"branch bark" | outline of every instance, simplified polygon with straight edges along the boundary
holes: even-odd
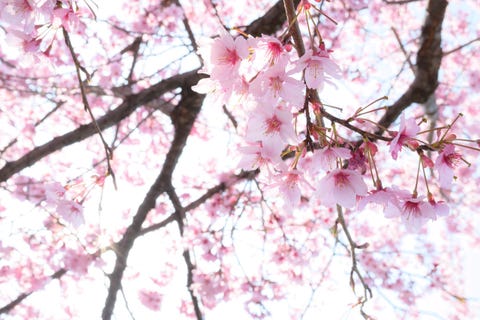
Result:
[[[21,294],[15,299],[1,308],[0,309],[0,314],[6,314],[8,313],[32,294],[35,292],[33,291],[29,291]],[[50,277],[50,281],[55,279],[59,279],[68,272],[67,271],[67,270],[62,268],[57,271],[52,275]]]
[[[202,105],[204,96],[190,90],[191,83],[185,86],[182,98],[178,105],[172,114],[172,121],[175,127],[175,134],[161,171],[140,205],[130,225],[115,250],[117,258],[113,272],[109,276],[110,280],[110,284],[104,308],[102,314],[102,319],[106,320],[111,319],[116,300],[117,294],[121,287],[121,281],[127,265],[127,259],[135,240],[140,234],[142,225],[146,218],[149,211],[155,207],[156,199],[170,187],[172,175],[178,161],[182,153],[192,127]]]
[[[125,99],[118,107],[113,110],[108,112],[97,120],[98,127],[103,130],[115,125],[132,114],[137,108],[146,104],[160,97],[165,93],[188,84],[196,83],[202,76],[198,74],[196,69],[185,73],[176,75],[162,81],[136,94],[129,95]],[[68,146],[85,139],[97,133],[95,124],[91,122],[61,136],[59,136],[44,144],[33,149],[15,161],[7,162],[0,171],[0,182],[6,181],[15,174],[28,167],[45,157]]]
[[[413,103],[425,103],[434,92],[438,86],[438,75],[442,59],[441,36],[441,31],[446,9],[448,2],[445,0],[430,0],[427,9],[427,15],[424,24],[422,28],[420,48],[417,54],[416,65],[416,73],[413,81],[405,93],[391,106],[387,110],[379,122],[379,129],[376,134],[381,134],[384,130],[381,128],[388,128],[398,117],[401,113]]]
[[[181,155],[194,123],[203,103],[204,96],[191,90],[191,86],[195,84],[200,78],[196,73],[189,78],[182,84],[182,97],[179,103],[170,115],[174,126],[174,138],[172,142],[161,172],[141,203],[129,227],[115,249],[117,259],[113,271],[110,275],[110,284],[102,315],[102,320],[107,320],[111,319],[115,305],[117,294],[121,287],[121,283],[127,264],[127,259],[136,238],[143,234],[142,225],[146,218],[149,211],[155,207],[155,202],[158,197],[165,192],[168,192],[176,208],[175,219],[177,221],[181,234],[183,233],[184,215],[185,210],[172,194],[173,187],[171,183],[172,179],[172,175],[178,160]],[[267,20],[258,19],[253,22],[259,29],[247,27],[248,32],[252,34],[263,33],[266,21],[270,21],[275,21],[274,25],[280,27],[286,21],[278,16],[273,20],[271,15],[272,9],[263,17]],[[194,266],[191,260],[189,251],[184,251],[184,258],[187,265],[188,273],[187,278],[187,286],[191,285]],[[197,319],[201,320],[202,316],[198,299],[188,287],[192,299]],[[275,7],[282,6],[282,1],[279,1]],[[270,31],[274,32],[276,29]]]

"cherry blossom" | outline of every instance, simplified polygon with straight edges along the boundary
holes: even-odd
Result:
[[[405,224],[408,230],[415,231],[419,231],[423,225],[425,225],[427,221],[436,219],[436,217],[434,209],[430,203],[426,201],[424,201],[424,197],[419,197],[410,195],[408,196],[404,196],[399,199],[399,207],[394,206],[390,206],[386,207],[385,212],[385,216],[388,218],[401,217],[401,219]]]
[[[358,207],[361,211],[369,203],[377,204],[381,206],[384,212],[390,212],[400,210],[401,206],[400,199],[410,196],[410,193],[407,191],[399,189],[396,186],[391,188],[382,188],[370,191],[369,194],[361,198],[359,202]]]
[[[138,293],[139,300],[146,306],[150,309],[156,311],[160,310],[163,298],[161,294],[154,290],[141,289]]]
[[[253,55],[251,59],[252,63],[252,66],[257,73],[262,70],[266,67],[273,65],[278,62],[281,58],[285,51],[283,44],[275,37],[264,35],[259,38],[255,39]]]
[[[252,111],[252,115],[247,125],[247,130],[246,139],[252,141],[261,141],[265,144],[267,144],[269,139],[277,136],[284,144],[291,143],[296,143],[297,138],[293,126],[293,117],[291,112],[281,105],[275,107],[271,107],[267,105],[260,105]]]
[[[0,4],[1,17],[11,24],[13,28],[23,32],[26,34],[33,34],[36,23],[44,21],[52,14],[56,1],[48,0],[2,0]]]
[[[265,144],[261,141],[256,141],[249,144],[240,148],[243,154],[238,166],[246,170],[250,170],[255,169],[260,167],[265,168],[270,172],[272,172],[272,168],[278,164],[281,159],[278,146],[281,142],[270,139],[269,143]]]
[[[341,79],[341,72],[339,66],[329,58],[329,54],[327,50],[321,48],[316,50],[309,50],[304,54],[299,61],[299,65],[305,65],[305,82],[308,87],[320,90],[323,90],[325,83],[333,84],[332,79]]]
[[[337,204],[347,208],[351,208],[355,206],[357,198],[357,196],[365,196],[368,190],[367,186],[358,172],[347,169],[336,169],[329,172],[325,177],[320,180],[316,186],[316,193],[318,197],[322,202],[324,204],[329,206]]]
[[[398,152],[401,151],[403,146],[407,146],[414,149],[418,146],[418,142],[413,139],[420,130],[420,129],[416,122],[414,118],[411,118],[405,121],[405,115],[402,113],[400,120],[400,124],[399,131],[395,133],[393,140],[390,143],[390,150],[392,158],[396,160],[398,156]]]
[[[263,103],[271,103],[276,104],[279,98],[281,98],[296,107],[303,105],[304,95],[304,86],[301,81],[291,76],[295,73],[293,70],[287,71],[286,70],[288,62],[288,57],[281,57],[278,62],[263,73],[259,74],[257,78],[251,83],[251,92]]]
[[[234,39],[229,33],[224,33],[218,38],[214,39],[210,47],[208,48],[209,52],[204,52],[201,54],[209,58],[207,68],[207,72],[211,74],[212,78],[225,81],[226,80],[231,80],[233,75],[237,73],[241,60],[246,58],[249,54],[248,49],[248,44],[247,40],[240,36]]]
[[[84,224],[83,208],[80,204],[75,201],[67,200],[60,200],[57,205],[57,212],[64,220],[70,224],[75,228],[77,228],[83,224]]]
[[[477,1],[369,1],[303,1],[295,8],[295,1],[247,1],[241,5],[232,1],[107,1],[0,0],[0,200],[0,317],[24,319],[92,319],[133,318],[166,316],[177,319],[209,319],[233,310],[238,318],[315,318],[319,313],[331,318],[347,310],[365,318],[397,318],[420,319],[437,315],[432,305],[442,305],[445,319],[476,319],[475,297],[465,290],[465,261],[457,257],[476,251],[480,243],[475,212],[478,207],[478,107],[480,95],[475,91],[478,33],[474,23]],[[58,308],[45,308],[46,299],[58,302]],[[456,168],[461,161],[472,165]],[[402,151],[402,164],[395,161]]]
[[[435,167],[439,174],[439,180],[441,188],[450,189],[451,187],[454,176],[454,172],[453,169],[461,163],[462,157],[459,153],[455,151],[455,145],[447,144],[440,153],[437,158],[435,162]]]
[[[300,203],[302,191],[309,190],[314,190],[314,186],[313,188],[303,176],[301,171],[294,169],[286,170],[272,177],[272,182],[270,188],[278,189],[279,193],[283,196],[284,204],[285,208],[291,210],[297,207]]]
[[[313,157],[315,163],[318,163],[319,167],[325,170],[329,170],[334,169],[337,165],[337,160],[346,160],[352,158],[351,153],[349,149],[341,147],[327,147],[314,152]]]

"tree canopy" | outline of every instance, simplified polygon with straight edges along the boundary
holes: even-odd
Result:
[[[330,319],[472,319],[479,315],[478,274],[468,269],[479,265],[480,221],[476,215],[480,177],[478,169],[480,81],[480,5],[476,1],[416,0],[186,1],[0,0],[0,317],[7,319],[224,319],[317,319],[320,314]]]

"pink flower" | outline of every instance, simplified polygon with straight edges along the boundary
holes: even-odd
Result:
[[[252,59],[252,63],[254,68],[257,72],[267,67],[276,63],[285,52],[283,45],[277,38],[270,36],[263,35],[262,37],[256,40],[254,47],[254,53]]]
[[[317,195],[325,205],[331,205],[338,204],[347,208],[351,208],[355,206],[357,196],[363,196],[367,194],[368,189],[360,174],[355,171],[346,169],[337,169],[330,172],[323,178],[319,182],[317,188]]]
[[[205,297],[202,300],[202,302],[207,308],[211,308],[215,307],[219,300],[223,300],[227,298],[230,293],[230,290],[227,286],[225,282],[221,273],[217,272],[209,274],[202,273],[198,270],[194,270],[193,275],[193,282],[190,288],[199,296]]]
[[[148,308],[154,311],[156,311],[160,310],[162,300],[163,296],[158,292],[152,290],[142,289],[138,292],[139,296],[139,300]]]
[[[454,175],[453,168],[457,166],[460,162],[462,158],[460,154],[456,152],[454,146],[450,144],[447,144],[437,158],[435,162],[435,167],[439,174],[439,180],[441,188],[450,189]]]
[[[272,172],[271,168],[281,161],[280,152],[277,146],[282,144],[280,140],[277,140],[276,142],[265,144],[260,141],[253,142],[246,146],[240,148],[240,152],[244,155],[243,156],[238,165],[241,169],[249,170],[266,167],[268,172]]]
[[[273,177],[273,182],[269,187],[276,187],[281,195],[284,201],[284,207],[288,209],[292,209],[296,207],[300,203],[301,197],[301,188],[299,187],[314,189],[304,178],[302,172],[295,169],[292,169],[281,173]]]
[[[240,36],[235,39],[228,33],[223,33],[219,38],[215,38],[210,48],[210,52],[209,61],[211,65],[211,72],[210,74],[212,78],[222,80],[231,80],[233,76],[237,73],[241,60],[247,57],[249,53],[248,44],[247,40]]]
[[[329,57],[328,50],[321,49],[314,52],[311,50],[309,50],[303,55],[299,61],[299,65],[305,65],[305,81],[306,85],[310,88],[322,90],[325,83],[333,84],[332,78],[339,79],[341,78],[341,73],[340,69],[336,63],[332,61]]]
[[[64,220],[70,224],[75,228],[77,228],[83,224],[84,224],[83,208],[78,202],[69,200],[59,200],[57,207],[57,212]]]
[[[319,167],[325,170],[329,170],[336,167],[337,161],[339,159],[351,159],[351,154],[349,149],[341,147],[327,147],[322,149],[314,151],[313,157],[314,161],[318,163]]]
[[[398,131],[393,139],[390,143],[390,151],[392,155],[393,159],[397,159],[398,153],[402,148],[403,145],[406,145],[411,148],[414,149],[418,147],[418,142],[412,138],[421,130],[413,117],[405,121],[405,116],[406,115],[402,114],[401,119],[399,131]]]
[[[249,141],[265,141],[274,136],[278,137],[285,143],[296,143],[296,135],[293,126],[293,118],[292,113],[280,105],[273,108],[266,105],[261,105],[253,111],[248,123],[246,136]],[[283,143],[281,146],[283,150]]]
[[[394,206],[390,206],[385,209],[385,215],[387,218],[391,218],[400,216],[402,220],[406,225],[407,229],[411,231],[418,231],[429,220],[435,220],[436,218],[435,212],[433,207],[430,203],[423,200],[424,197],[417,197],[410,195],[404,196],[399,199],[399,207]]]
[[[441,217],[447,216],[449,213],[449,206],[443,201],[436,202],[433,196],[429,196],[429,202],[430,204],[433,208],[436,216]]]
[[[295,72],[294,70],[286,71],[288,62],[287,57],[282,57],[277,63],[263,73],[259,74],[257,78],[252,82],[250,88],[253,95],[262,99],[264,103],[272,103],[276,104],[279,98],[280,98],[290,103],[294,106],[302,106],[305,95],[304,91],[305,87],[302,82],[290,76]]]
[[[93,258],[91,255],[80,253],[72,249],[66,249],[63,259],[64,266],[67,270],[75,272],[80,274],[84,274],[88,272],[88,269],[93,260]]]
[[[391,207],[395,208],[392,210],[400,210],[401,205],[399,199],[402,198],[407,197],[411,194],[407,191],[402,190],[395,187],[391,188],[384,188],[372,191],[366,196],[359,200],[358,207],[361,211],[368,203],[372,203],[377,204],[383,207],[383,210],[391,211]]]
[[[45,185],[45,190],[46,202],[49,204],[55,204],[59,201],[65,197],[66,189],[60,183],[56,182],[53,183]]]
[[[53,11],[56,1],[46,0],[5,0],[0,2],[0,18],[11,24],[12,27],[17,30],[23,32],[27,35],[33,35],[35,31],[35,24],[46,23]]]

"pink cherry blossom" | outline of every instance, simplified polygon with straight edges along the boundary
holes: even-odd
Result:
[[[248,50],[248,43],[246,39],[240,36],[234,39],[231,35],[225,32],[219,38],[215,38],[210,48],[209,62],[211,67],[211,77],[215,79],[224,80],[231,80],[233,75],[238,72],[241,60],[247,57],[249,53]]]
[[[424,197],[421,197],[409,195],[408,196],[404,196],[399,199],[399,207],[393,206],[388,206],[385,210],[385,215],[387,218],[400,217],[406,226],[408,231],[419,231],[422,226],[425,225],[428,220],[435,220],[436,218],[435,212],[433,206],[428,202],[424,201]]]
[[[265,141],[275,136],[280,138],[285,143],[296,143],[296,135],[294,131],[292,113],[283,106],[279,105],[273,108],[267,105],[259,105],[252,113],[247,126],[247,131],[246,138],[251,141]]]
[[[75,228],[77,228],[83,224],[84,224],[83,208],[78,202],[69,200],[59,200],[57,207],[57,212],[64,220],[70,224]]]
[[[351,208],[355,206],[357,196],[365,196],[368,190],[367,186],[358,172],[347,169],[334,169],[318,182],[316,189],[317,189],[316,194],[325,205],[333,205],[338,204],[347,208]]]
[[[462,158],[461,154],[455,152],[455,147],[448,143],[440,153],[437,158],[435,162],[435,167],[439,174],[439,180],[441,188],[450,189],[453,181],[454,175],[453,169],[460,164]]]
[[[406,145],[410,147],[414,148],[418,147],[418,142],[412,138],[421,130],[413,117],[405,121],[405,116],[402,112],[401,118],[400,127],[398,132],[395,132],[395,135],[393,139],[390,143],[390,151],[392,155],[393,159],[397,160],[398,152],[402,150],[402,146]]]
[[[349,149],[342,147],[328,147],[315,151],[312,157],[315,163],[321,168],[325,170],[330,170],[336,167],[338,159],[345,160],[351,158],[351,153]]]
[[[306,180],[302,172],[296,169],[289,169],[278,174],[273,177],[270,187],[278,189],[279,193],[283,196],[284,206],[288,211],[296,207],[300,204],[302,190],[308,189],[312,190],[314,189]]]
[[[81,274],[86,274],[88,271],[88,269],[93,260],[93,256],[84,253],[80,253],[70,248],[66,248],[64,254],[63,258],[62,260],[65,268],[76,273]]]
[[[45,22],[44,20],[51,15],[56,1],[48,0],[5,0],[0,2],[1,18],[10,23],[14,29],[21,31],[28,35],[34,32],[36,22]]]
[[[274,139],[269,141],[270,143],[265,144],[260,141],[252,142],[247,145],[240,148],[241,154],[242,152],[242,157],[238,165],[241,169],[250,170],[258,168],[267,168],[267,172],[272,172],[272,168],[281,161],[279,145],[282,145],[280,140],[277,138],[276,144]]]
[[[276,37],[269,36],[263,35],[263,36],[255,40],[253,53],[254,52],[251,62],[254,68],[257,72],[263,69],[276,63],[285,52],[283,45]]]
[[[433,208],[436,216],[439,217],[444,217],[448,215],[450,210],[448,204],[443,201],[438,201],[438,202],[432,197],[434,196],[429,196],[429,200],[428,200],[430,204]]]
[[[295,73],[293,70],[287,71],[287,67],[288,61],[286,57],[282,57],[278,62],[263,73],[259,74],[257,78],[251,83],[251,92],[260,99],[263,103],[272,103],[276,104],[279,98],[280,98],[290,103],[294,106],[299,107],[303,105],[304,97],[304,86],[302,82],[291,76]]]
[[[49,204],[57,204],[57,202],[65,197],[66,189],[60,183],[56,182],[45,185],[45,190],[46,202]]]
[[[377,190],[373,190],[366,196],[361,198],[358,204],[358,209],[361,210],[369,203],[380,205],[383,209],[389,212],[392,210],[400,210],[401,206],[400,199],[407,197],[411,194],[407,191],[399,189],[396,187],[391,188],[382,188]],[[393,209],[389,208],[392,207]]]
[[[156,311],[160,310],[163,297],[159,292],[155,290],[141,289],[138,293],[139,299],[145,306],[151,310]]]
[[[341,79],[341,73],[340,69],[336,63],[332,61],[329,57],[328,51],[320,49],[315,52],[311,50],[307,51],[304,56],[302,56],[298,63],[305,66],[305,81],[306,85],[310,88],[322,90],[326,82],[327,83],[333,84],[332,79]]]

